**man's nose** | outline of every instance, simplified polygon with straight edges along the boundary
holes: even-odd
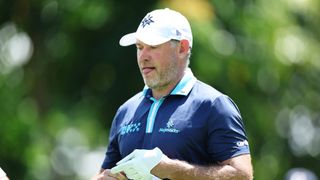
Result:
[[[137,54],[139,62],[140,61],[149,60],[150,58],[150,52],[148,48],[144,48],[139,50],[138,50]]]

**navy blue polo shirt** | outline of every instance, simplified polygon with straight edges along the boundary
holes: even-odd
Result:
[[[234,102],[227,96],[218,91],[212,87],[196,79],[189,68],[182,79],[169,95],[158,100],[152,97],[151,89],[145,87],[143,91],[135,95],[121,106],[118,110],[112,123],[109,139],[109,143],[102,168],[109,169],[115,166],[117,162],[129,154],[136,149],[152,149],[158,146],[169,158],[182,160],[193,164],[204,165],[208,165],[223,161],[236,156],[249,153],[249,147],[243,123],[238,109]]]

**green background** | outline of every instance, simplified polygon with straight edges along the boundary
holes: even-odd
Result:
[[[118,41],[123,34],[135,31],[139,23],[146,13],[156,8],[169,7],[183,13],[190,21],[193,30],[194,40],[191,62],[191,67],[196,77],[228,95],[236,102],[242,114],[249,139],[256,179],[285,179],[286,174],[290,169],[300,167],[308,169],[320,176],[320,36],[320,1],[316,0],[163,0],[154,1],[93,0],[0,0],[0,165],[11,179],[89,179],[99,170],[107,144],[110,125],[117,108],[129,98],[143,88],[143,82],[137,67],[135,47],[120,47]]]

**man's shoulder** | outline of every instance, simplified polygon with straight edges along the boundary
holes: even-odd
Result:
[[[144,98],[143,92],[141,92],[143,91],[139,92],[130,98],[121,105],[120,108],[130,107],[134,105],[139,104]]]
[[[201,81],[197,80],[197,81],[194,86],[192,92],[197,97],[201,99],[207,99],[214,100],[219,97],[224,96],[224,94],[210,85]]]
[[[223,104],[229,106],[235,106],[236,108],[236,105],[232,99],[227,95],[223,93],[211,86],[203,82],[199,81],[198,80],[194,87],[193,93],[195,98],[199,99],[203,101],[209,101],[213,104],[211,105]],[[221,107],[220,105],[219,107]]]

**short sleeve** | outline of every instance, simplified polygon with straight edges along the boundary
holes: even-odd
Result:
[[[221,95],[215,99],[212,103],[212,110],[209,118],[208,125],[208,135],[209,139],[208,146],[208,151],[213,159],[214,162],[221,162],[236,156],[250,153],[248,141],[246,135],[244,126],[239,110],[234,102],[227,96]]]
[[[115,166],[117,162],[121,160],[121,156],[119,151],[118,140],[118,139],[117,120],[119,116],[119,111],[118,111],[112,123],[109,136],[109,142],[106,153],[105,158],[103,162],[101,167],[104,169],[110,169]]]

